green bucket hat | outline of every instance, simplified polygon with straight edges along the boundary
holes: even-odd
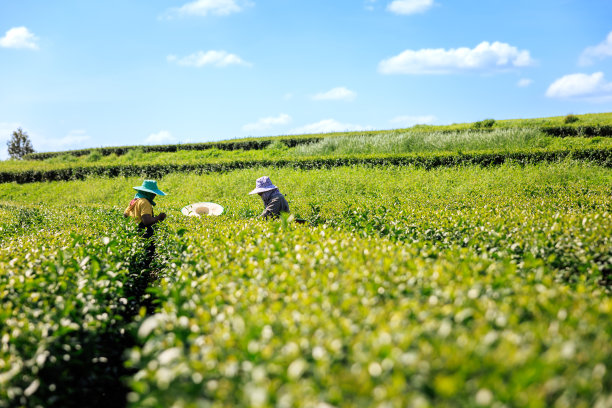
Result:
[[[133,187],[135,190],[147,192],[162,196],[165,196],[166,194],[158,188],[157,183],[155,180],[144,180],[142,186]]]

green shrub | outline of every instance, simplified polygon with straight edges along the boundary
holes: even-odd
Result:
[[[144,153],[143,149],[141,148],[135,148],[127,151],[128,152],[124,154],[124,157],[125,161],[136,160],[140,159]]]
[[[579,118],[575,115],[571,114],[567,114],[569,115],[565,116],[564,121],[565,124],[570,124],[579,121]]]
[[[286,144],[279,140],[276,140],[269,144],[265,149],[265,150],[273,155],[278,155],[289,150],[289,148]]]
[[[482,121],[475,122],[473,127],[477,129],[486,128],[492,128],[494,125],[496,121],[493,119],[486,119]]]
[[[73,163],[77,161],[78,160],[76,156],[69,154],[65,153],[55,156],[51,157],[46,160],[49,163],[57,164],[66,163]],[[40,153],[43,154],[45,153]]]
[[[92,150],[89,155],[88,155],[86,160],[89,162],[95,162],[99,161],[102,157],[102,155],[100,151],[98,150]]]

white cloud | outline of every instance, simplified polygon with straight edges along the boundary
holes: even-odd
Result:
[[[61,138],[48,138],[40,139],[36,137],[32,137],[32,142],[36,150],[39,145],[45,150],[52,149],[57,149],[69,147],[75,147],[75,145],[79,145],[89,140],[90,140],[90,136],[88,136],[86,131],[81,129],[71,131],[65,136]]]
[[[520,87],[526,87],[530,86],[533,82],[533,79],[523,78],[517,82],[517,86]]]
[[[16,27],[8,30],[4,37],[0,38],[0,47],[8,48],[23,49],[23,48],[27,49],[38,50],[38,43],[37,45],[38,38],[25,27]]]
[[[333,119],[327,119],[319,122],[293,129],[288,134],[307,134],[326,133],[348,131],[353,131],[372,130],[372,127],[366,127],[359,125],[351,124],[347,124],[341,123]]]
[[[80,129],[76,129],[70,131],[66,136],[58,138],[41,137],[40,135],[28,133],[33,146],[36,151],[59,151],[77,149],[82,147],[83,143],[92,139],[88,134],[86,130]]]
[[[244,125],[242,128],[243,131],[250,132],[262,131],[270,129],[274,126],[283,125],[290,123],[292,119],[289,115],[285,114],[281,114],[276,117],[267,117],[259,119],[257,122]]]
[[[433,115],[426,115],[422,116],[399,116],[394,118],[390,120],[390,123],[397,125],[408,127],[413,126],[419,124],[432,124],[437,118]]]
[[[612,100],[612,83],[605,81],[603,72],[597,72],[590,75],[581,73],[567,75],[558,79],[550,85],[546,92],[546,96],[551,98],[570,99],[582,99],[594,102],[602,102]]]
[[[244,0],[197,0],[176,8],[172,8],[166,12],[163,17],[168,18],[187,16],[196,16],[205,17],[209,15],[225,16],[243,11],[245,8],[253,5],[253,3],[249,1]]]
[[[377,0],[365,0],[364,3],[364,8],[369,11],[373,11],[374,9],[374,4],[375,4]]]
[[[223,51],[210,50],[206,52],[199,51],[188,56],[181,58],[170,54],[167,58],[168,62],[176,63],[177,65],[189,67],[197,67],[199,68],[207,65],[211,65],[217,67],[226,67],[232,65],[250,66],[253,65],[241,59],[239,56]]]
[[[355,92],[348,89],[344,87],[337,87],[325,92],[316,94],[311,98],[314,100],[333,100],[352,101],[356,98],[357,94]]]
[[[145,143],[150,144],[160,144],[171,143],[176,142],[176,138],[168,131],[164,130],[160,131],[161,132],[151,134],[145,139]]]
[[[396,14],[409,15],[411,14],[422,13],[426,11],[433,6],[434,2],[433,0],[394,0],[387,6],[387,10]]]
[[[68,135],[62,138],[56,140],[53,142],[61,146],[69,145],[80,144],[86,141],[90,140],[90,137],[85,130],[79,129],[70,131]]]
[[[595,46],[591,46],[586,48],[581,55],[579,59],[579,65],[584,66],[592,65],[595,59],[602,59],[608,57],[612,57],[612,32],[610,32],[605,40],[601,43]]]
[[[11,138],[12,136],[12,132],[16,131],[19,127],[24,127],[19,124],[20,123],[14,122],[0,122],[0,140],[7,140]]]
[[[433,49],[407,50],[398,55],[380,62],[378,69],[381,74],[447,74],[457,72],[482,71],[493,71],[506,69],[514,67],[525,67],[533,64],[529,51],[519,49],[506,43],[496,42],[491,43],[484,41],[472,49],[464,47],[455,49]]]

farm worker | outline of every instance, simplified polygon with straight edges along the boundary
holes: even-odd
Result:
[[[137,192],[124,212],[124,217],[132,217],[138,223],[138,227],[143,233],[143,237],[146,239],[152,238],[154,231],[153,226],[166,218],[166,214],[162,212],[157,216],[154,216],[153,207],[157,204],[153,201],[156,195],[165,196],[166,194],[159,189],[155,180],[144,180],[142,186],[133,187]],[[148,267],[155,253],[155,245],[151,240],[147,247],[146,252],[147,258],[146,267]]]
[[[277,187],[273,184],[268,176],[262,176],[256,180],[256,188],[248,194],[259,194],[263,201],[265,209],[258,217],[267,218],[271,217],[274,218],[278,217],[281,212],[289,213],[289,206],[284,196],[280,192]]]

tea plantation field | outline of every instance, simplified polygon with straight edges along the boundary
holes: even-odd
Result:
[[[143,245],[132,222],[121,215],[143,177],[87,177],[83,180],[0,184],[0,407],[95,406],[163,407],[612,407],[612,169],[604,162],[573,157],[529,162],[509,161],[495,165],[468,164],[426,168],[409,164],[342,164],[320,168],[261,165],[203,174],[172,172],[156,180],[168,196],[156,198],[156,210],[169,214],[156,230],[157,256],[151,270],[142,270]],[[260,175],[268,175],[287,197],[293,214],[272,222],[254,219],[261,210],[261,199],[247,195]],[[186,218],[179,209],[196,201],[215,201],[226,208],[220,217]],[[304,225],[293,222],[293,216],[308,220]]]

